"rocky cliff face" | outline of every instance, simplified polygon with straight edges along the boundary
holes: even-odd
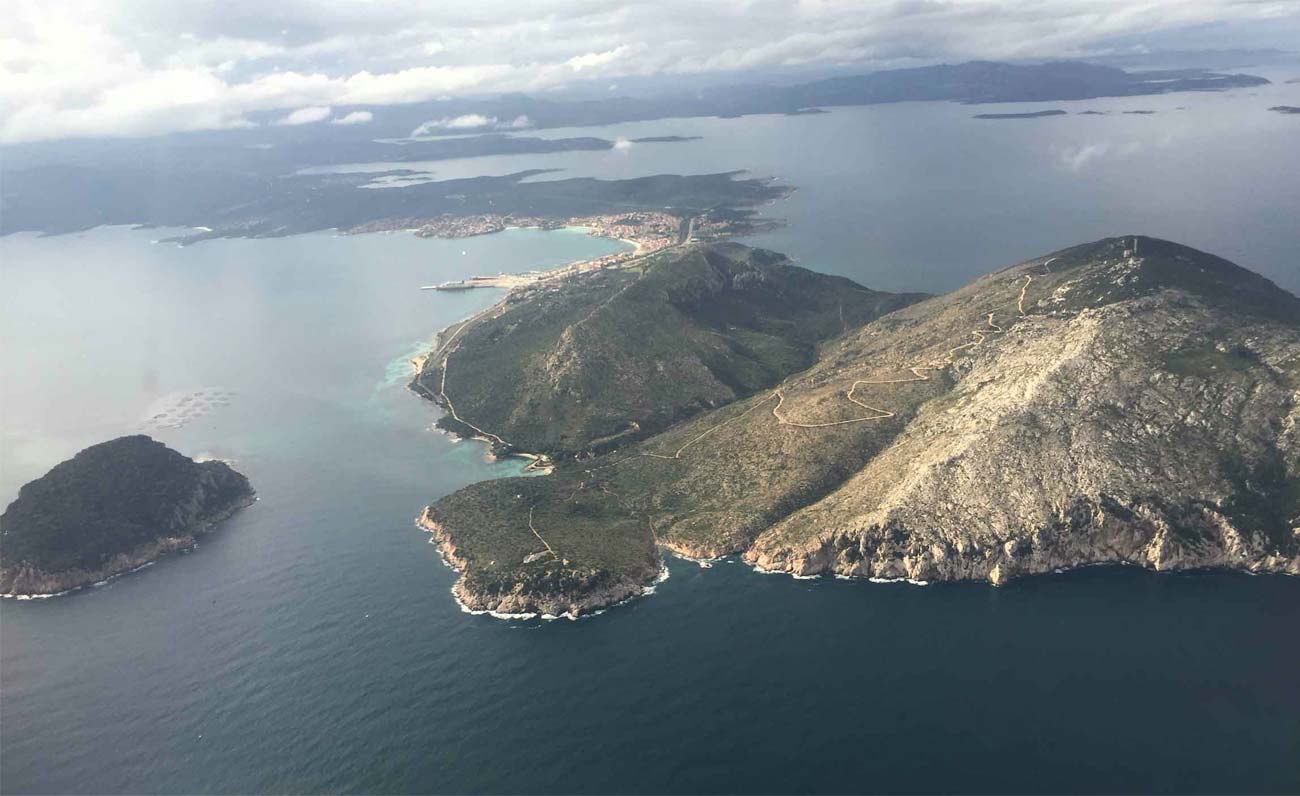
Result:
[[[256,498],[246,478],[221,461],[196,462],[145,436],[128,436],[87,448],[21,489],[18,497],[0,516],[0,593],[8,595],[50,595],[92,584],[140,567],[163,555],[193,547],[197,537]]]
[[[1036,319],[1016,328],[967,362],[947,402],[923,409],[891,445],[827,497],[790,515],[757,538],[745,558],[767,569],[936,580],[980,578],[1000,583],[1015,576],[1095,563],[1130,563],[1159,570],[1209,567],[1297,571],[1294,504],[1295,392],[1285,366],[1300,350],[1300,335],[1259,325],[1227,334],[1223,315],[1200,306],[1168,307],[1166,297],[1151,297],[1068,317]],[[1194,352],[1200,371],[1169,364],[1170,352]]]
[[[1075,247],[991,274],[960,290],[901,309],[822,345],[813,366],[743,401],[688,420],[616,454],[564,468],[522,491],[509,481],[471,487],[434,505],[450,538],[497,546],[517,532],[522,511],[547,517],[549,546],[601,551],[616,570],[613,550],[635,538],[701,558],[737,552],[764,570],[934,581],[978,578],[999,585],[1015,577],[1092,564],[1130,564],[1157,570],[1221,567],[1255,572],[1300,573],[1300,300],[1248,271],[1213,256],[1156,239],[1128,237]],[[464,507],[499,504],[491,518],[472,524]],[[604,496],[599,517],[590,510],[592,495]]]

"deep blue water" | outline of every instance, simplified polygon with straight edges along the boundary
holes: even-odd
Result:
[[[113,228],[54,238],[0,237],[0,500],[84,445],[141,428],[188,454],[229,457],[256,485],[261,500],[189,552],[98,588],[47,601],[0,601],[0,790],[5,793],[394,792],[1300,791],[1300,580],[1223,574],[1162,575],[1102,568],[1028,580],[999,590],[977,583],[920,587],[759,575],[732,561],[706,569],[676,561],[653,595],[579,622],[506,622],[463,614],[448,594],[454,577],[411,521],[424,504],[469,482],[518,471],[429,429],[437,411],[404,389],[408,358],[441,327],[494,301],[492,293],[422,293],[417,286],[476,273],[534,268],[612,251],[617,245],[569,232],[518,231],[462,241],[428,241],[401,234],[210,242],[183,249],[149,243],[164,233]],[[778,155],[771,125],[788,124],[789,139],[854,150],[879,178],[844,194],[845,180],[795,146],[799,193],[770,212],[795,219],[767,242],[875,287],[944,290],[985,269],[1091,237],[1111,220],[1107,193],[1139,157],[1108,167],[1096,178],[1032,171],[1028,157],[1058,157],[1026,124],[1092,122],[1094,117],[994,123],[969,144],[970,174],[924,140],[910,164],[936,163],[907,185],[899,137],[915,127],[853,109],[822,116],[752,120],[756,143],[732,136],[759,172]],[[1252,254],[1242,262],[1297,286],[1294,183],[1264,167],[1285,139],[1273,114],[1214,137],[1187,133],[1204,162],[1189,184],[1233,187],[1229,196],[1190,192],[1168,160],[1156,159],[1134,189],[1149,231],[1176,230],[1195,199],[1254,226],[1200,224],[1198,234]],[[1033,223],[1067,180],[1099,201],[1045,228]],[[932,223],[907,222],[916,246],[899,248],[902,208],[884,213],[892,195],[902,207],[930,206]],[[998,161],[1025,177],[975,190]],[[959,260],[958,237],[979,214],[989,223]],[[948,106],[918,105],[914,119],[948,117]],[[1119,125],[1160,117],[1104,117]],[[834,225],[858,209],[859,226]]]

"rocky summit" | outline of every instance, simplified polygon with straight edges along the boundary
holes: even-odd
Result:
[[[549,477],[503,479],[469,486],[430,505],[419,519],[462,575],[456,594],[470,609],[577,614],[636,594],[657,575],[660,549],[696,559],[738,554],[756,567],[802,575],[1006,582],[1016,577],[1095,564],[1126,564],[1164,571],[1213,567],[1300,575],[1300,299],[1226,260],[1168,241],[1129,235],[1077,246],[1005,268],[950,294],[931,298],[897,297],[898,308],[876,318],[862,308],[831,337],[814,343],[806,363],[774,380],[701,397],[694,382],[679,395],[659,384],[655,407],[586,403],[580,414],[603,418],[580,441],[623,420],[661,431],[616,439],[599,452],[562,461]],[[484,344],[476,353],[479,368],[508,367],[535,392],[525,403],[539,428],[568,418],[570,394],[532,372]],[[540,338],[558,371],[599,360],[608,337],[553,331]],[[638,348],[649,332],[618,338],[642,370],[658,372],[662,352]],[[839,304],[819,299],[808,318],[784,328],[818,327],[817,313],[839,322]],[[794,347],[810,342],[773,324],[765,331]],[[610,308],[607,330],[618,329],[617,301],[601,297],[595,311]],[[577,280],[558,288],[557,302],[592,288]],[[505,412],[470,420],[484,429],[522,412]],[[648,275],[616,289],[625,296]],[[845,298],[862,288],[838,284]],[[603,400],[598,389],[583,401]]]
[[[247,479],[221,461],[197,462],[146,436],[134,434],[91,446],[21,488],[18,496],[0,516],[0,593],[13,596],[50,595],[89,585],[138,568],[166,554],[193,547],[197,537],[256,498]]]

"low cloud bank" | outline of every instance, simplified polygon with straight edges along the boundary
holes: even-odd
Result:
[[[446,132],[466,132],[490,130],[494,131],[527,129],[534,125],[527,115],[521,115],[509,120],[501,120],[494,116],[487,116],[480,114],[466,114],[455,117],[447,117],[422,123],[411,132],[410,136],[416,138]]]

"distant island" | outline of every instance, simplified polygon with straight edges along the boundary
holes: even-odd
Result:
[[[801,115],[823,113],[825,108],[917,101],[948,101],[972,104],[1063,101],[1223,90],[1264,85],[1270,81],[1260,76],[1193,69],[1126,71],[1116,67],[1077,61],[1056,61],[1034,64],[971,61],[960,63],[876,71],[793,84],[727,85],[696,87],[649,97],[612,97],[600,100],[559,100],[519,95],[415,104],[404,108],[359,106],[354,109],[373,111],[377,123],[391,135],[402,135],[425,120],[468,114],[502,118],[526,115],[535,128],[580,127],[659,119],[712,116],[730,118],[759,114]]]
[[[949,101],[970,104],[1061,101],[1223,90],[1268,84],[1263,77],[1196,70],[1132,71],[1078,61],[1023,64],[976,61],[838,77],[791,85],[709,86],[649,97],[610,97],[597,100],[561,100],[515,94],[396,105],[339,107],[336,112],[370,114],[374,121],[361,127],[261,125],[253,128],[183,133],[155,138],[21,144],[1,147],[6,181],[0,196],[0,235],[24,231],[61,234],[106,224],[207,228],[176,239],[183,244],[219,237],[272,237],[328,229],[347,230],[389,219],[494,213],[557,218],[672,207],[688,212],[753,207],[774,197],[759,181],[737,175],[663,175],[632,180],[557,179],[529,180],[546,170],[524,169],[511,175],[442,180],[390,165],[461,158],[607,150],[623,145],[619,140],[586,136],[549,139],[524,133],[484,132],[468,135],[426,124],[431,120],[471,116],[527,120],[527,129],[590,126],[668,118],[823,113],[823,108],[919,101]],[[638,138],[631,142],[675,144],[693,140],[690,136],[659,135]],[[372,171],[331,172],[343,164],[375,164]],[[364,189],[382,177],[392,188]]]
[[[85,449],[36,480],[25,485],[0,518],[0,594],[11,597],[48,596],[94,584],[144,566],[165,555],[190,548],[217,523],[254,501],[255,494],[247,479],[221,461],[196,462],[144,435],[121,437]]]
[[[700,561],[736,554],[764,571],[910,581],[981,580],[1003,585],[1016,578],[1095,564],[1129,564],[1162,571],[1210,568],[1300,575],[1300,407],[1300,298],[1221,258],[1158,239],[1132,235],[1072,247],[992,273],[949,295],[889,295],[792,267],[779,255],[730,244],[680,244],[611,271],[578,272],[524,286],[484,314],[443,332],[412,386],[449,409],[448,431],[488,441],[497,453],[545,455],[550,476],[480,482],[435,501],[417,519],[461,575],[454,592],[466,609],[513,615],[579,615],[639,594],[659,575],[661,551]]]
[[[702,140],[703,136],[690,136],[668,135],[666,136],[653,136],[630,139],[632,143],[678,143],[698,140]]]
[[[501,176],[485,176],[416,183],[381,189],[362,189],[379,174],[300,175],[271,179],[236,172],[212,177],[207,191],[182,184],[162,184],[141,180],[138,174],[70,171],[52,176],[37,172],[6,172],[6,191],[28,196],[28,202],[7,205],[0,219],[0,233],[28,229],[66,233],[103,224],[140,224],[150,226],[189,227],[194,231],[165,240],[185,245],[222,237],[266,238],[332,229],[345,230],[418,227],[446,217],[514,216],[555,221],[620,211],[672,209],[680,215],[748,216],[755,207],[787,196],[790,188],[738,172],[686,175],[667,174],[618,180],[587,178],[528,180],[548,170],[533,169]]]
[[[980,119],[994,120],[1007,119],[1028,119],[1067,115],[1066,111],[1057,109],[1032,112],[1016,113],[987,113],[974,115],[973,118]]]
[[[1300,114],[1300,107],[1294,106],[1279,105],[1277,106],[1273,106],[1268,109],[1271,111],[1286,114]]]

